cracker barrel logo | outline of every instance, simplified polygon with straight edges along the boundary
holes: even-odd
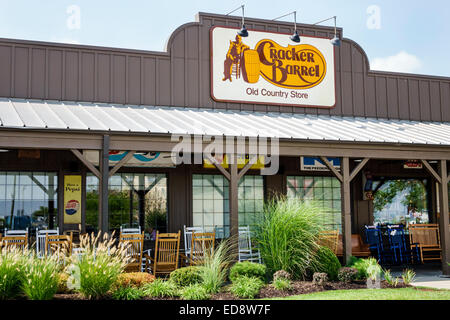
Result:
[[[232,76],[239,78],[242,76],[245,82],[250,83],[257,83],[261,76],[270,83],[279,87],[291,89],[306,89],[314,87],[321,83],[325,77],[327,69],[327,65],[324,56],[318,49],[311,45],[306,44],[282,46],[271,40],[265,39],[259,41],[253,50],[242,42],[242,38],[237,34],[234,41],[230,41],[229,49],[224,62],[224,76],[223,81],[227,80],[232,81]]]
[[[76,200],[70,200],[66,203],[65,210],[66,214],[70,215],[74,215],[79,210],[80,206],[79,202]]]

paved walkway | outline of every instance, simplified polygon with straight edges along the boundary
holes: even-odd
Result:
[[[450,277],[443,277],[440,269],[440,265],[431,265],[427,266],[419,266],[413,268],[416,273],[416,277],[412,284],[414,286],[418,286],[429,287],[439,289],[445,289],[450,290]],[[401,277],[402,269],[393,268],[392,272],[393,276]]]

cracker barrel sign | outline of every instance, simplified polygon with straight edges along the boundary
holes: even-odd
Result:
[[[211,31],[211,95],[216,101],[288,105],[294,106],[325,107],[332,108],[335,104],[335,87],[334,48],[328,39],[302,36],[300,45],[293,43],[287,34],[271,33],[256,31],[250,31],[248,37],[243,38],[236,34],[236,28],[214,27]]]

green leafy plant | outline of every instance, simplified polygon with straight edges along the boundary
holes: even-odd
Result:
[[[387,283],[392,287],[397,287],[399,282],[399,278],[397,277],[393,277],[390,271],[391,270],[384,270],[384,278]]]
[[[113,299],[118,300],[137,300],[141,299],[144,295],[144,290],[141,288],[139,288],[131,286],[121,286],[114,290],[112,294]]]
[[[239,298],[243,298],[252,299],[256,296],[264,285],[264,283],[261,279],[254,277],[241,276],[236,279],[233,283],[230,288],[231,293],[232,293]]]
[[[262,258],[271,274],[279,270],[285,270],[290,273],[295,278],[305,278],[308,270],[312,268],[316,263],[316,254],[319,247],[317,243],[319,233],[323,226],[324,209],[316,205],[312,202],[304,202],[298,199],[288,199],[285,197],[279,196],[267,203],[264,210],[265,211],[260,223],[256,226],[255,233],[255,239],[258,244]]]
[[[282,291],[286,291],[291,289],[292,288],[290,280],[285,278],[278,278],[273,280],[272,285],[275,289]]]
[[[369,258],[367,259],[360,259],[355,262],[352,267],[358,270],[357,279],[360,280],[365,280],[371,276],[372,274],[372,277],[377,274],[381,274],[381,268],[375,258]]]
[[[89,299],[98,299],[107,295],[108,292],[117,281],[119,276],[123,271],[128,261],[127,252],[127,247],[115,245],[115,239],[111,236],[105,233],[102,241],[100,241],[100,236],[95,237],[93,234],[87,235],[81,237],[80,246],[84,253],[80,255],[73,255],[71,258],[71,263],[68,268],[71,272],[69,280],[80,293],[85,297]]]
[[[264,281],[266,274],[267,270],[266,266],[262,264],[254,263],[247,261],[243,261],[245,262],[236,262],[230,270],[229,278],[233,283],[237,278],[241,276],[254,277],[259,278]]]
[[[233,250],[232,239],[226,239],[219,244],[214,250],[213,252],[206,252],[203,264],[200,269],[200,275],[202,280],[202,284],[208,293],[217,293],[222,285],[225,281],[227,277],[230,266],[233,260],[234,255],[232,254]]]
[[[25,267],[24,280],[22,286],[23,291],[30,300],[51,300],[58,290],[59,274],[58,276],[59,267],[57,257],[55,256],[40,258],[33,256]]]
[[[358,270],[356,268],[348,267],[344,267],[340,269],[338,275],[338,280],[342,282],[349,283],[357,279],[358,274]]]
[[[24,277],[25,272],[23,266],[28,265],[29,256],[29,252],[23,252],[16,248],[3,248],[0,252],[0,299],[12,299],[18,296],[21,292],[21,284]]]
[[[363,260],[354,256],[350,256],[350,257],[346,265],[344,266],[347,267],[352,267],[357,261],[361,260]]]
[[[155,276],[148,273],[142,272],[133,272],[129,273],[123,273],[119,275],[116,284],[117,287],[133,287],[140,288],[144,286],[145,284],[153,282],[155,280]]]
[[[382,271],[382,269],[380,265],[378,263],[376,259],[372,258],[368,258],[367,260],[366,258],[367,264],[366,272],[367,274],[369,279],[373,280],[373,281],[377,279],[380,275]]]
[[[405,285],[409,285],[414,281],[416,274],[413,270],[409,269],[407,269],[403,271],[402,276],[403,282]]]
[[[180,290],[180,297],[185,300],[206,300],[210,298],[210,294],[208,292],[205,287],[200,284],[196,283],[198,284],[192,284]]]
[[[337,280],[339,271],[342,266],[341,265],[338,259],[331,249],[323,246],[318,250],[317,255],[317,263],[313,269],[314,272],[326,273],[331,281]]]
[[[200,266],[188,266],[190,267],[185,267],[177,269],[171,272],[170,276],[170,280],[178,286],[181,287],[185,287],[190,285],[197,284],[202,282],[202,279],[201,274],[202,274]]]
[[[172,281],[168,281],[161,279],[157,278],[151,283],[147,284],[143,287],[143,291],[146,296],[155,297],[173,297],[178,296],[178,287]]]

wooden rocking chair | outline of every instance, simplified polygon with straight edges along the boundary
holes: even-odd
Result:
[[[23,236],[5,236],[1,238],[2,246],[2,247],[7,248],[13,247],[17,247],[20,249],[26,249],[26,248],[28,244],[28,239],[27,235]]]
[[[318,241],[318,245],[328,247],[329,249],[333,251],[333,253],[337,254],[338,249],[339,235],[339,230],[332,230],[328,231],[324,231],[320,232]]]
[[[55,235],[47,234],[45,238],[45,255],[67,253],[69,256],[72,252],[72,243],[73,241],[72,234],[68,235]]]
[[[422,263],[427,260],[442,260],[442,254],[441,249],[439,228],[438,224],[409,224],[409,234],[411,247],[416,244],[419,246],[420,256]]]
[[[145,253],[146,263],[146,270],[151,271],[152,275],[164,274],[168,274],[178,268],[179,253],[180,245],[181,232],[175,233],[161,233],[160,234],[158,230],[156,234],[155,249],[154,259],[146,254]]]
[[[195,231],[192,235],[191,250],[191,254],[190,265],[196,265],[203,264],[205,258],[207,254],[212,254],[214,250],[215,232],[209,233],[195,233]]]
[[[127,247],[127,255],[130,260],[125,268],[125,272],[140,272],[142,267],[143,250],[144,242],[144,232],[135,234],[129,233],[121,233],[119,239],[119,243]]]

